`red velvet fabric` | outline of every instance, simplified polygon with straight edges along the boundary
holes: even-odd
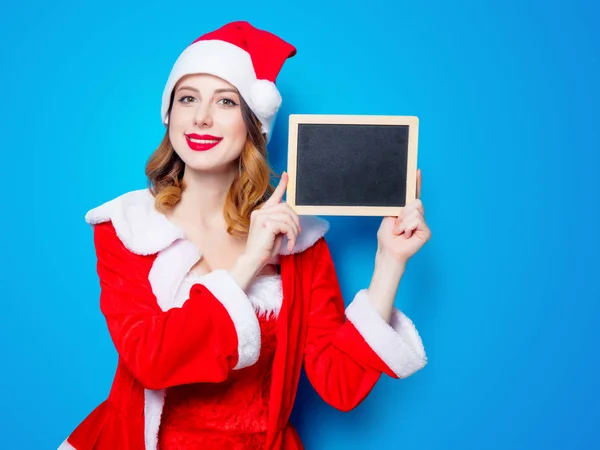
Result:
[[[95,226],[95,242],[101,291],[100,305],[119,356],[119,363],[108,399],[94,410],[69,436],[68,441],[76,450],[146,450],[145,437],[144,389],[170,389],[176,386],[207,382],[214,388],[246,373],[234,369],[238,359],[236,328],[225,307],[205,286],[196,283],[190,292],[190,297],[181,308],[161,311],[148,279],[156,255],[138,255],[129,251],[119,239],[112,224],[108,222]],[[267,419],[261,414],[255,415],[256,429],[263,429],[263,420],[267,420],[265,450],[299,450],[303,448],[298,435],[289,422],[302,366],[315,389],[327,403],[343,411],[352,409],[362,402],[382,374],[395,375],[364,340],[353,324],[344,318],[344,303],[326,240],[322,238],[303,253],[280,257],[283,301],[275,326],[277,339],[272,365]]]
[[[226,381],[219,383],[198,383],[171,387],[167,391],[159,435],[159,450],[196,449],[211,450],[230,449],[262,449],[266,440],[267,422],[272,365],[276,344],[275,332],[276,318],[271,314],[258,316],[261,332],[261,351],[259,359],[254,365],[233,372]]]

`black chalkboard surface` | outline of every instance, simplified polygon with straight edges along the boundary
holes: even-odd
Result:
[[[397,216],[403,206],[415,198],[418,137],[418,117],[412,116],[305,115],[290,115],[289,132],[288,165],[289,182],[287,193],[287,202],[299,215]]]

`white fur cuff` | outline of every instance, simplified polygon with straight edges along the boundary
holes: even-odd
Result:
[[[353,324],[376,354],[380,357],[399,378],[406,378],[426,365],[427,359],[421,339],[412,321],[398,309],[394,308],[391,319],[390,324],[386,323],[368,298],[367,290],[360,290],[352,302],[346,309],[346,317]]]
[[[216,270],[202,277],[200,283],[206,287],[225,307],[235,325],[238,339],[238,352],[239,358],[234,370],[250,366],[257,362],[260,351],[261,338],[259,322],[253,307],[245,292],[240,288],[227,271],[223,270]]]
[[[71,444],[70,445],[66,439],[59,447],[58,450],[76,450]]]

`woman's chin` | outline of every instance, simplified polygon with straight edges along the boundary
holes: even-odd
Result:
[[[193,158],[188,162],[184,162],[186,166],[186,171],[192,171],[199,174],[226,174],[237,171],[237,163],[227,162],[227,163],[211,161],[207,160],[198,160],[201,158]]]

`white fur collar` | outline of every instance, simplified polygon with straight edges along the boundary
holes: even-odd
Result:
[[[154,204],[154,198],[149,189],[142,189],[126,193],[91,210],[86,215],[84,220],[91,225],[111,221],[119,238],[128,249],[134,253],[142,255],[154,254],[170,246],[174,241],[185,238],[183,231],[155,209]],[[299,253],[310,247],[320,238],[324,236],[329,228],[329,223],[322,218],[311,216],[299,216],[302,230],[292,251],[287,251],[287,238],[284,238],[279,255],[285,255]]]

